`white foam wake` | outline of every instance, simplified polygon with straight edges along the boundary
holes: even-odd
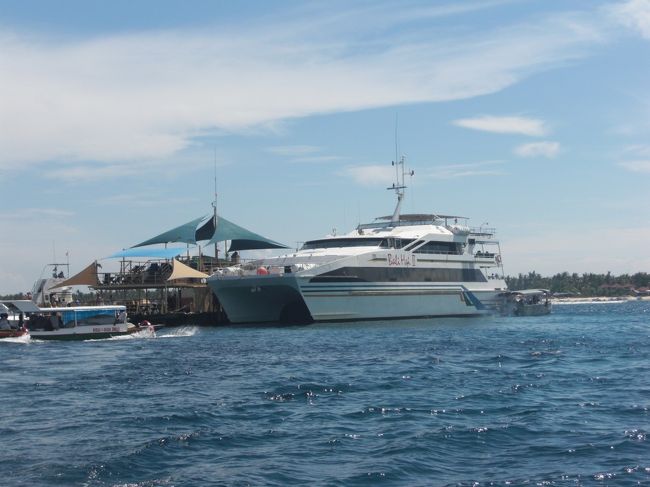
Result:
[[[198,331],[198,327],[194,326],[183,326],[181,327],[165,329],[159,331],[156,336],[159,338],[172,338],[187,337],[194,336]]]
[[[17,337],[9,337],[0,339],[0,343],[9,343],[28,344],[32,341],[29,334],[27,334]]]

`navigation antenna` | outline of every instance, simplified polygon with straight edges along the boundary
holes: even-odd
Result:
[[[218,196],[217,189],[217,150],[215,146],[214,151],[214,200],[212,204],[213,208],[213,217],[214,231],[216,234],[217,222],[217,194]],[[218,265],[218,243],[216,240],[214,244],[215,246],[215,258]]]
[[[396,182],[392,184],[392,186],[386,189],[395,191],[397,198],[397,204],[391,219],[391,223],[398,223],[400,220],[400,214],[402,201],[404,197],[405,191],[404,191],[407,187],[405,184],[405,175],[414,176],[414,170],[407,171],[405,167],[405,156],[403,155],[397,162],[391,161],[396,170]]]

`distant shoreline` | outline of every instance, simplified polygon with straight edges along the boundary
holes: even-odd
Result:
[[[551,298],[551,303],[560,305],[567,304],[581,304],[604,303],[621,303],[633,301],[650,301],[650,296],[636,297],[624,296],[622,297],[573,297]]]

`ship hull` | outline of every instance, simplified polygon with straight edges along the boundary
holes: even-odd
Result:
[[[309,279],[291,275],[231,278],[215,277],[209,279],[208,283],[223,307],[231,323],[277,323],[346,321],[482,315],[490,312],[497,292],[490,289],[471,291],[461,284],[409,283],[311,283]]]

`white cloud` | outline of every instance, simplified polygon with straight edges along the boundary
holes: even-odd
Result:
[[[275,146],[266,148],[267,152],[278,155],[287,156],[304,156],[315,153],[319,152],[321,148],[317,146],[305,145],[292,145],[288,146]]]
[[[133,175],[139,172],[139,168],[135,166],[123,164],[103,165],[86,165],[62,166],[45,172],[44,176],[50,179],[71,182],[83,182],[103,180]]]
[[[637,144],[635,145],[631,145],[624,148],[624,152],[627,154],[632,154],[636,156],[641,158],[650,157],[650,145]]]
[[[49,220],[56,219],[65,219],[74,216],[74,213],[70,211],[54,208],[23,208],[23,209],[8,211],[0,211],[0,223],[5,223],[18,221],[25,222],[39,222],[45,219]]]
[[[303,163],[310,164],[327,163],[344,159],[340,156],[318,154],[322,150],[319,146],[303,145],[292,145],[290,146],[276,146],[267,148],[266,151],[273,154],[287,157],[288,162],[295,163]]]
[[[517,116],[495,116],[485,115],[477,117],[455,120],[452,124],[462,127],[482,131],[504,134],[516,134],[532,136],[544,136],[548,131],[543,120]]]
[[[305,163],[310,164],[325,163],[343,160],[344,158],[340,156],[326,155],[320,155],[322,156],[317,156],[299,157],[292,159],[291,162],[298,163]]]
[[[196,196],[192,195],[176,197],[167,194],[154,193],[151,191],[145,194],[135,194],[131,193],[125,194],[116,194],[95,199],[95,203],[102,206],[137,208],[135,207],[154,208],[161,208],[173,206],[184,207],[202,201]]]
[[[482,161],[482,162],[462,164],[439,166],[423,173],[423,179],[452,179],[465,177],[482,176],[488,176],[503,175],[504,173],[500,168],[494,167],[505,163],[502,161]]]
[[[420,181],[436,179],[452,179],[464,177],[502,175],[503,171],[496,167],[504,163],[503,161],[482,161],[482,162],[462,164],[445,165],[426,170],[416,172],[415,177]],[[356,166],[345,168],[342,172],[343,176],[348,176],[360,184],[374,186],[381,184],[391,185],[395,181],[396,173],[394,167],[386,165],[368,165],[364,166]]]
[[[630,0],[620,4],[609,7],[609,10],[618,21],[627,27],[636,31],[644,38],[650,39],[650,0]]]
[[[558,142],[544,141],[534,143],[522,144],[514,149],[515,154],[522,157],[541,157],[552,158],[556,157],[560,149],[560,145]]]
[[[0,167],[14,168],[45,161],[64,161],[88,166],[92,162],[111,163],[99,172],[111,176],[118,170],[111,164],[127,161],[133,170],[141,160],[166,159],[189,147],[198,136],[273,127],[288,118],[425,101],[449,101],[497,92],[533,73],[578,59],[601,37],[588,20],[568,14],[471,35],[431,29],[423,24],[409,24],[408,36],[394,24],[410,20],[405,10],[394,21],[386,8],[377,17],[371,6],[347,12],[331,12],[317,16],[286,16],[287,20],[216,29],[152,31],[64,41],[0,29],[0,106]],[[87,179],[91,173],[65,168],[51,175]],[[541,130],[534,122],[521,132],[538,134]],[[429,15],[451,15],[443,9]]]
[[[357,166],[345,168],[342,173],[344,176],[348,176],[355,180],[358,183],[363,185],[374,186],[380,184],[392,184],[395,180],[395,170],[392,166],[382,165],[368,165],[364,166]]]
[[[644,173],[650,173],[650,159],[645,160],[638,160],[624,161],[619,163],[620,166],[627,170],[631,172]]]
[[[208,168],[213,169],[215,162],[218,167],[225,167],[230,163],[219,156],[215,161],[215,155],[205,151],[185,151],[179,155],[170,156],[174,158],[141,159],[135,163],[127,161],[119,161],[115,163],[96,161],[91,165],[85,161],[75,161],[71,163],[51,164],[42,172],[43,177],[49,179],[67,183],[72,183],[96,181],[104,181],[143,174],[155,174],[158,179],[173,179],[179,176],[186,176],[195,170],[204,171]]]

